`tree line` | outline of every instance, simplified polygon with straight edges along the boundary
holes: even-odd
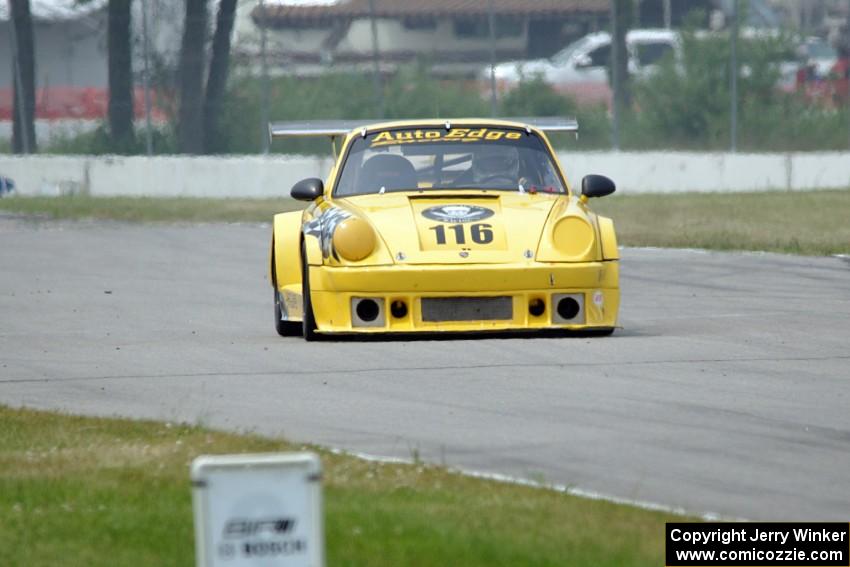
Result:
[[[222,105],[225,94],[230,62],[231,40],[237,0],[219,0],[212,40],[212,51],[209,66],[205,68],[205,57],[209,28],[209,0],[184,0],[185,15],[178,67],[178,150],[184,153],[199,154],[208,152],[218,133]],[[109,0],[107,8],[107,46],[108,92],[107,132],[116,153],[128,152],[135,145],[132,48],[132,0]],[[30,0],[9,0],[12,41],[13,97],[13,133],[12,148],[14,153],[36,153],[38,146],[35,127],[35,41]],[[91,0],[80,0],[81,4]]]

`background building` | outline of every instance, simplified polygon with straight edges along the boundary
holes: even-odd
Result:
[[[390,72],[402,63],[424,58],[434,65],[434,73],[453,74],[473,73],[490,59],[489,17],[492,9],[495,33],[495,54],[497,60],[535,58],[551,55],[574,39],[607,25],[609,0],[456,0],[433,0],[426,2],[413,2],[402,0],[374,0],[374,20],[382,70]],[[310,3],[269,2],[250,11],[250,21],[240,18],[234,54],[244,61],[255,61],[259,48],[258,32],[266,29],[270,62],[273,71],[315,75],[330,66],[349,69],[369,66],[373,56],[370,0],[341,0],[337,2]]]

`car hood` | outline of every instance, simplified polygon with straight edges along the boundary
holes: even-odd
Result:
[[[544,226],[555,203],[568,197],[549,194],[470,190],[452,190],[454,191],[394,193],[351,197],[343,199],[353,212],[368,220],[379,234],[395,262],[401,264],[447,264],[529,262],[534,259]]]
[[[552,67],[552,62],[547,59],[537,59],[539,60],[516,61],[505,62],[495,66],[494,70],[495,78],[501,80],[508,79],[519,80],[520,76],[524,76],[531,78],[537,74],[541,74],[545,75]],[[489,78],[489,66],[485,74]]]

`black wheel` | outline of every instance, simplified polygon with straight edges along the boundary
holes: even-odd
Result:
[[[307,341],[313,341],[319,338],[316,332],[316,325],[312,308],[309,284],[309,275],[305,244],[302,241],[301,250],[302,272],[302,296],[303,300],[302,305],[302,336]]]
[[[302,333],[302,324],[299,322],[295,322],[282,320],[282,310],[280,306],[280,296],[278,290],[274,289],[274,303],[275,327],[278,334],[285,337],[294,336],[300,336]]]

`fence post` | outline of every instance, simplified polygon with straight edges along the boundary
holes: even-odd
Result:
[[[737,152],[738,140],[738,58],[737,50],[738,46],[739,24],[739,0],[734,0],[733,5],[733,10],[732,27],[730,37],[731,46],[730,61],[730,96],[731,100],[730,121],[730,152]]]

